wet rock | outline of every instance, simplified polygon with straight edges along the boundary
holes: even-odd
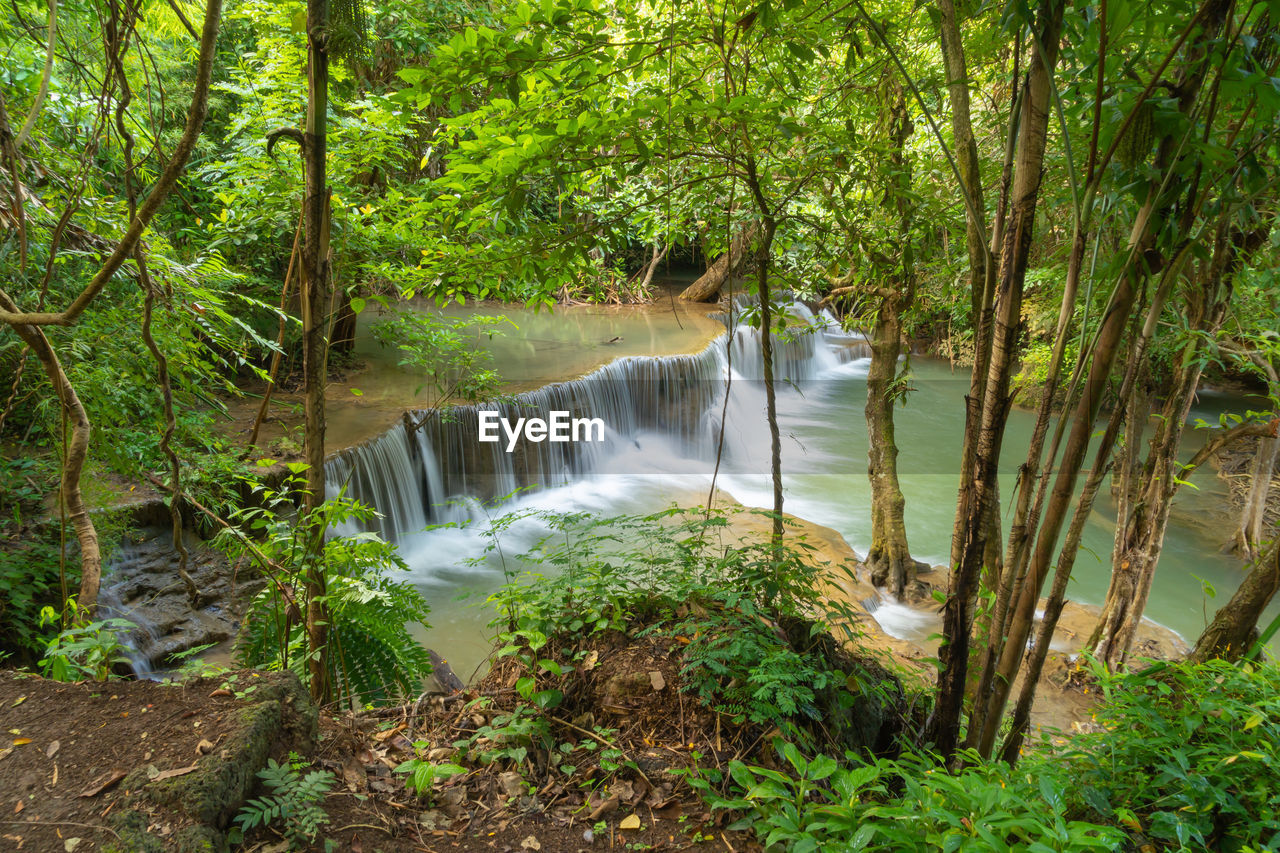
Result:
[[[178,573],[179,557],[168,530],[149,529],[121,546],[105,568],[100,602],[103,615],[125,618],[139,626],[130,640],[135,650],[134,671],[142,675],[164,666],[172,666],[171,656],[200,646],[220,644],[233,638],[238,630],[240,613],[261,583],[256,576],[241,569],[240,577],[224,555],[192,536],[187,539],[189,555],[187,570],[201,595],[194,606],[188,596],[186,585]]]

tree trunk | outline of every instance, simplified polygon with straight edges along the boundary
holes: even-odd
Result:
[[[645,268],[638,290],[642,294],[647,292],[651,284],[657,268],[675,243],[668,243],[664,246],[659,243],[654,243],[652,250],[652,255],[650,263]]]
[[[1113,669],[1124,663],[1134,642],[1160,557],[1174,497],[1184,476],[1178,456],[1185,423],[1202,371],[1204,341],[1217,331],[1226,315],[1235,276],[1247,257],[1261,246],[1269,229],[1231,233],[1225,220],[1216,229],[1213,260],[1189,299],[1187,311],[1190,328],[1198,333],[1184,346],[1172,392],[1164,403],[1139,480],[1121,491],[1122,512],[1116,527],[1112,576],[1100,619],[1088,645],[1096,656]],[[1131,423],[1145,418],[1146,411],[1131,412]],[[1140,493],[1136,500],[1129,500],[1134,493]]]
[[[81,579],[77,601],[79,611],[87,619],[92,619],[97,606],[100,585],[102,560],[97,532],[83,499],[80,482],[88,451],[91,432],[90,422],[77,394],[65,373],[55,352],[42,329],[37,326],[19,324],[12,327],[37,357],[58,397],[65,420],[70,429],[65,457],[62,465],[60,491],[61,501],[74,530],[80,550]],[[16,313],[18,306],[0,295],[0,307]]]
[[[911,239],[912,221],[910,200],[911,168],[905,153],[905,143],[912,129],[901,84],[895,84],[894,96],[889,106],[890,158],[891,175],[885,198],[886,206],[895,212],[898,220],[897,236],[901,249],[894,286],[878,289],[879,307],[872,330],[870,368],[868,374],[865,413],[869,436],[868,473],[871,488],[872,542],[866,561],[873,584],[886,587],[901,600],[908,584],[915,580],[917,564],[910,556],[904,517],[905,501],[898,479],[894,411],[902,331],[901,313],[913,302],[916,283]]]
[[[1258,621],[1280,587],[1280,531],[1273,531],[1272,543],[1266,553],[1257,561],[1228,603],[1216,613],[1214,619],[1198,639],[1188,660],[1198,663],[1217,658],[1234,661],[1246,654],[1256,639]]]
[[[325,500],[325,388],[327,377],[326,311],[329,306],[329,195],[325,175],[328,68],[327,32],[329,16],[328,0],[308,0],[307,15],[309,89],[303,151],[306,167],[303,242],[300,271],[301,275],[305,433],[304,452],[307,465],[304,509],[309,517]],[[322,558],[325,532],[317,521],[307,517],[307,553],[304,582],[307,604],[308,671],[312,698],[325,703],[331,696],[328,662],[328,623],[325,568]]]
[[[1236,546],[1239,552],[1252,558],[1257,558],[1261,541],[1268,497],[1280,452],[1280,437],[1259,440],[1251,476],[1250,488],[1243,509],[1240,524],[1236,534]]]
[[[776,229],[776,221],[770,216],[766,216],[757,259],[758,271],[758,288],[761,307],[761,341],[764,381],[766,393],[766,413],[771,443],[771,476],[773,495],[773,516],[771,542],[775,548],[780,546],[783,538],[783,492],[781,468],[781,443],[777,415],[773,353],[771,296],[768,278],[771,247]]]
[[[354,347],[357,325],[357,316],[351,306],[351,300],[349,295],[343,294],[337,310],[330,339],[330,351],[335,351],[343,355],[348,355],[353,351]]]
[[[708,269],[708,270],[680,294],[681,299],[697,302],[712,302],[718,299],[722,287],[729,278],[739,274],[744,261],[750,257],[750,246],[760,234],[761,228],[759,222],[751,222],[741,227],[736,235],[731,239],[729,250],[721,255]]]
[[[895,441],[893,387],[898,368],[897,363],[901,345],[901,326],[896,295],[884,299],[873,329],[871,344],[872,356],[867,381],[866,421],[869,435],[868,472],[871,487],[872,543],[866,561],[872,584],[887,587],[895,597],[903,598],[907,584],[914,580],[917,564],[910,556],[904,519],[905,501],[898,480],[896,461],[899,452]]]
[[[971,480],[962,481],[957,522],[953,537],[953,555],[959,554],[952,567],[950,587],[944,610],[943,642],[939,654],[941,665],[938,699],[929,727],[937,752],[950,759],[957,745],[966,689],[972,609],[982,568],[1001,444],[1011,398],[1008,393],[1009,379],[1018,354],[1023,286],[1027,269],[1047,139],[1052,67],[1056,62],[1064,5],[1060,0],[1043,0],[1040,5],[1037,36],[1041,48],[1033,53],[1025,85],[1009,222],[1003,236],[996,302],[998,306],[994,329]]]
[[[972,321],[976,327],[980,320],[986,303],[984,296],[994,277],[988,278],[988,251],[985,230],[985,209],[978,151],[972,128],[969,92],[969,81],[962,39],[953,0],[939,0],[940,22],[940,40],[949,96],[952,108],[952,126],[957,164],[967,201],[965,205],[966,245],[968,251]]]

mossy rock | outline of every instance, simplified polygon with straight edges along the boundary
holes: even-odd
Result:
[[[197,760],[197,769],[179,776],[152,781],[148,766],[136,767],[120,785],[131,793],[124,807],[110,822],[120,837],[120,849],[142,853],[221,851],[228,849],[226,830],[251,793],[258,773],[271,755],[292,751],[307,752],[313,746],[318,729],[318,712],[295,675],[285,672],[256,674],[251,701],[235,712],[234,722],[221,747]]]

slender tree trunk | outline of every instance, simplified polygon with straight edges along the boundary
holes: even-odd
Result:
[[[898,480],[896,460],[899,452],[895,440],[893,384],[897,376],[901,334],[897,294],[884,298],[873,329],[871,344],[872,356],[867,381],[867,398],[865,414],[869,436],[868,471],[871,489],[872,543],[866,561],[873,585],[887,587],[896,597],[903,597],[907,585],[915,579],[917,564],[910,556],[904,519],[905,501]]]
[[[1264,611],[1280,588],[1280,531],[1272,530],[1272,543],[1265,553],[1257,560],[1228,603],[1216,613],[1214,619],[1198,639],[1189,659],[1193,662],[1204,662],[1218,657],[1233,661],[1246,654],[1256,639],[1257,625]]]
[[[758,288],[761,307],[761,341],[764,381],[766,393],[766,416],[770,433],[771,461],[770,469],[773,494],[773,517],[771,541],[774,547],[780,546],[783,538],[783,492],[781,468],[781,442],[777,416],[772,329],[772,312],[770,286],[768,279],[771,248],[777,225],[771,215],[766,215],[757,256],[758,272]]]
[[[952,567],[950,590],[945,606],[939,694],[929,727],[936,749],[949,759],[959,742],[960,721],[965,699],[970,632],[973,621],[973,603],[981,574],[1003,433],[1011,400],[1007,389],[1018,351],[1023,286],[1029,257],[1047,138],[1052,65],[1056,62],[1064,5],[1060,0],[1044,0],[1040,3],[1037,38],[1041,49],[1033,52],[1025,86],[1015,177],[1011,192],[1010,220],[1003,236],[996,300],[997,312],[971,480],[961,482],[960,513],[953,539],[953,555],[959,554]]]
[[[902,336],[902,312],[913,302],[916,283],[911,239],[912,221],[910,200],[911,169],[905,153],[905,144],[912,130],[902,86],[897,83],[889,109],[889,125],[891,140],[890,164],[892,172],[885,198],[886,205],[896,212],[901,253],[898,259],[898,280],[893,287],[879,289],[879,308],[872,331],[870,368],[868,374],[865,413],[869,436],[868,471],[871,491],[872,543],[866,562],[873,584],[887,587],[896,597],[903,598],[907,584],[915,580],[917,564],[910,556],[904,517],[905,500],[899,484],[894,420],[895,392]]]
[[[80,481],[88,453],[91,427],[86,411],[43,330],[37,326],[21,324],[11,326],[36,356],[57,396],[70,433],[61,472],[60,497],[79,544],[81,578],[77,600],[80,611],[90,619],[96,610],[101,578],[102,562],[98,536],[81,492]],[[18,307],[6,298],[0,295],[0,307],[16,312]]]
[[[668,242],[664,247],[659,243],[655,243],[652,249],[652,255],[650,263],[646,267],[638,289],[641,294],[647,292],[651,284],[657,268],[665,257],[674,244]]]
[[[1237,531],[1236,544],[1240,552],[1252,558],[1256,558],[1262,538],[1264,521],[1271,484],[1276,468],[1277,460],[1280,456],[1280,438],[1264,438],[1259,441],[1251,474],[1250,488],[1244,504],[1240,525]]]
[[[327,377],[327,309],[329,305],[329,195],[325,172],[327,132],[328,46],[329,0],[308,0],[307,14],[309,91],[303,150],[306,167],[303,240],[300,273],[302,301],[304,402],[305,423],[304,452],[308,467],[304,508],[309,516],[325,501],[325,388]],[[324,529],[308,517],[308,550],[305,584],[307,603],[308,670],[311,696],[322,703],[331,697],[328,661],[328,613],[325,605],[326,573],[322,558]]]
[[[1122,511],[1116,530],[1111,580],[1100,619],[1089,644],[1095,655],[1112,669],[1124,663],[1135,640],[1162,550],[1174,496],[1184,477],[1178,458],[1184,426],[1202,371],[1202,343],[1220,327],[1227,311],[1235,275],[1247,257],[1262,244],[1269,229],[1230,234],[1225,220],[1216,230],[1213,261],[1189,301],[1188,321],[1195,333],[1184,346],[1173,388],[1162,408],[1139,481],[1121,495]],[[1131,412],[1131,423],[1145,418],[1146,411]],[[1129,500],[1134,492],[1141,494],[1136,500]]]
[[[951,119],[956,159],[967,200],[965,205],[966,245],[968,253],[972,321],[976,326],[980,321],[986,305],[985,295],[994,279],[988,277],[988,252],[985,228],[985,206],[977,145],[972,128],[969,92],[969,80],[963,43],[953,0],[939,0],[940,22],[940,40],[949,96],[952,109]]]

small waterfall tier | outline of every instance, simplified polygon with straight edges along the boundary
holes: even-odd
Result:
[[[713,459],[727,384],[736,387],[731,416],[762,416],[763,403],[757,392],[763,372],[758,330],[735,321],[747,303],[736,303],[725,325],[733,327],[697,355],[620,358],[578,379],[555,383],[496,402],[406,413],[401,422],[384,434],[336,454],[326,465],[329,497],[340,493],[375,508],[383,516],[370,527],[392,542],[432,524],[464,521],[474,515],[476,501],[495,501],[522,490],[561,486],[596,472],[623,450],[634,450],[642,433],[660,436],[675,455],[695,459]],[[789,307],[788,334],[777,339],[775,376],[779,382],[798,383],[818,378],[824,371],[865,355],[865,339],[844,333],[829,312],[817,314],[798,301]],[[513,442],[497,420],[513,427],[525,418],[550,422],[555,412],[565,425],[564,432],[584,440],[531,440],[527,434]],[[482,421],[490,424],[482,441]]]

